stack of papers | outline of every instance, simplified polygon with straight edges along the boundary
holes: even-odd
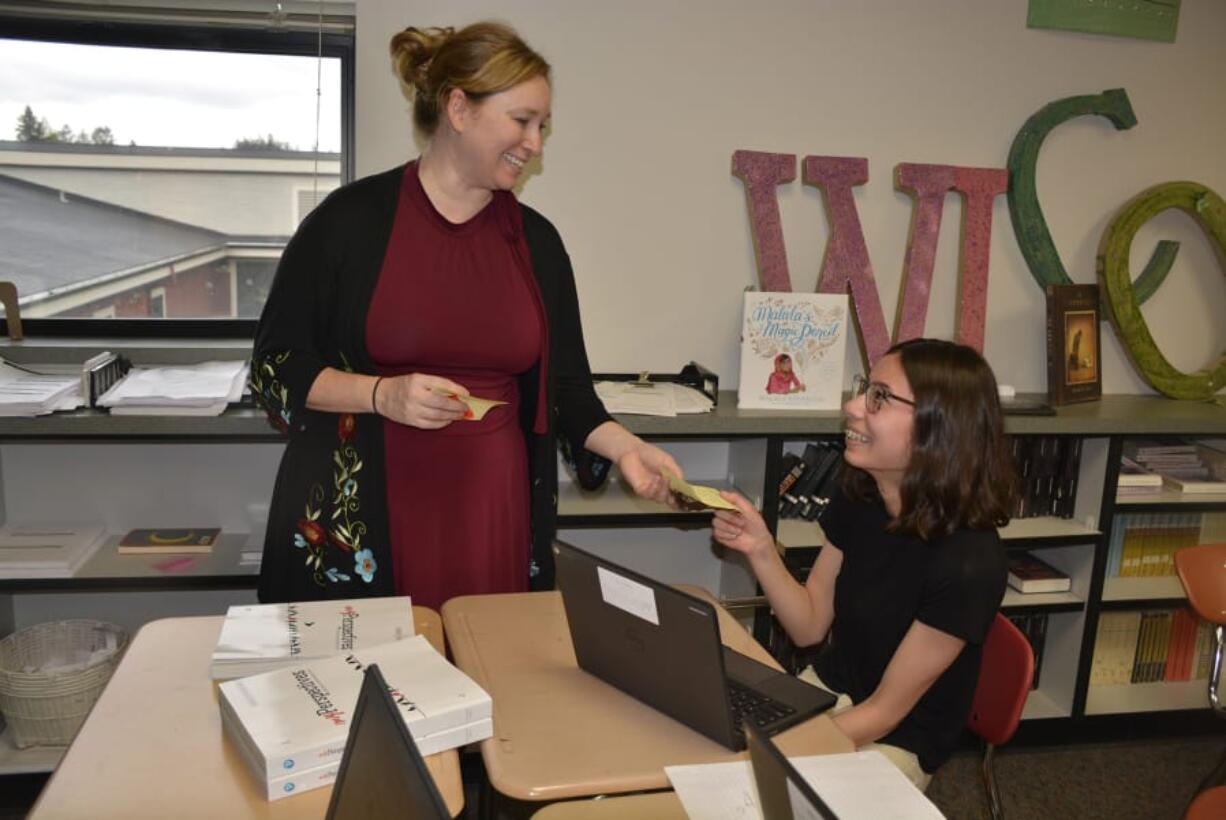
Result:
[[[58,410],[72,410],[85,404],[81,393],[79,375],[42,375],[29,372],[0,361],[0,416],[32,416],[48,414]]]
[[[237,606],[228,608],[210,668],[210,677],[215,680],[226,680],[270,671],[296,663],[303,663],[370,646],[404,639],[415,634],[411,602],[408,596]]]
[[[223,730],[270,800],[332,783],[336,777],[363,680],[363,669],[377,663],[398,706],[399,714],[424,756],[492,737],[492,700],[470,677],[449,663],[421,635],[321,660],[222,683],[218,690]]]
[[[71,577],[107,538],[104,528],[98,525],[42,524],[10,524],[0,529],[0,578],[58,578]]]
[[[194,365],[135,368],[99,398],[98,405],[110,408],[115,415],[172,415],[211,416],[220,415],[229,403],[240,401],[247,376],[248,361],[212,361]]]
[[[595,384],[596,392],[609,414],[634,414],[673,417],[677,415],[710,412],[715,405],[710,398],[696,389],[680,384],[665,382],[655,382],[647,383],[602,381]]]
[[[941,820],[944,816],[925,795],[879,751],[862,751],[850,753],[789,758],[798,771],[840,820]],[[749,760],[726,763],[668,766],[664,768],[690,820],[763,820]]]

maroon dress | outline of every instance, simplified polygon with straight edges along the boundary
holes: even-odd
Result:
[[[509,403],[491,410],[482,421],[457,421],[439,430],[424,430],[384,419],[389,525],[396,593],[411,596],[414,604],[435,608],[454,595],[526,591],[531,543],[529,477],[525,439],[519,421],[520,398],[517,378],[539,360],[546,330],[533,275],[517,262],[505,232],[506,208],[519,208],[510,192],[496,192],[492,201],[469,221],[454,225],[436,211],[422,188],[414,162],[406,168],[392,234],[367,318],[366,339],[371,358],[382,375],[421,373],[446,377],[466,387],[472,395]]]

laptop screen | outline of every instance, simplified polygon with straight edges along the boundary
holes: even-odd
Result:
[[[451,816],[392,698],[376,664],[367,667],[327,814],[328,820],[380,820],[385,817],[403,820],[443,820]]]
[[[772,740],[754,726],[746,725],[746,737],[754,779],[758,789],[759,803],[763,817],[781,820],[838,820],[837,817]]]

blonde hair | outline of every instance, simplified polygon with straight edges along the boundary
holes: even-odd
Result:
[[[421,29],[409,27],[393,36],[389,45],[394,70],[406,98],[412,99],[414,125],[426,136],[432,136],[437,128],[448,97],[453,89],[460,89],[470,100],[477,101],[539,76],[549,80],[551,66],[524,42],[511,27],[498,23],[482,22],[470,25],[458,31],[450,27]]]

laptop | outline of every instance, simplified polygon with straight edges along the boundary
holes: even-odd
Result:
[[[762,817],[772,820],[838,820],[838,818],[773,741],[751,724],[745,730],[751,765],[756,785]]]
[[[382,820],[387,817],[402,820],[450,820],[450,814],[402,717],[376,664],[366,668],[354,715],[326,816],[327,820]]]
[[[837,696],[726,648],[720,641],[716,609],[712,604],[563,542],[554,541],[556,584],[560,590],[579,667],[736,752],[746,747],[742,726],[746,721],[771,735],[834,706]]]

